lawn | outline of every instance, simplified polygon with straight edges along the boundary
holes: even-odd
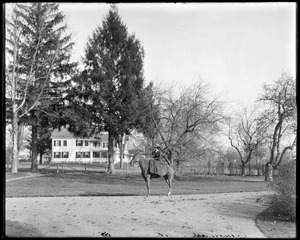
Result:
[[[32,173],[25,169],[16,174],[6,173],[6,197],[53,196],[125,196],[146,195],[146,184],[138,171],[130,171],[130,174],[126,174],[126,171],[117,169],[117,173],[112,175],[103,173],[105,171],[79,171],[75,170],[71,171],[66,169],[57,173],[55,168],[49,171],[45,171],[41,170],[37,173]],[[193,194],[243,192],[264,191],[269,190],[268,183],[263,181],[263,177],[243,177],[231,176],[183,175],[177,177],[173,184],[173,195],[184,194]],[[287,222],[282,222],[278,219],[272,218],[266,210],[258,218],[256,222],[259,228],[269,237],[274,237],[278,236],[289,237],[293,236],[295,227],[295,223]],[[168,187],[163,178],[151,179],[151,191],[152,195],[163,195],[168,193]]]
[[[46,172],[42,171],[36,175],[40,177],[29,177],[12,181],[6,183],[6,197],[43,196],[104,196],[109,195],[113,196],[120,195],[146,195],[146,185],[143,179],[139,173],[126,174],[123,172],[111,175],[100,172],[87,171],[87,172],[78,171],[59,173],[53,172]],[[253,191],[263,191],[267,190],[267,184],[262,178],[252,177],[247,177],[243,178],[239,177],[221,176],[202,176],[204,175],[193,176],[185,175],[177,177],[173,184],[173,194],[194,194],[213,193],[230,192]],[[151,189],[152,195],[165,195],[168,191],[168,187],[163,178],[151,179]],[[7,179],[18,178],[18,175],[23,176],[31,176],[35,174],[31,173],[21,172],[15,175],[7,173]]]

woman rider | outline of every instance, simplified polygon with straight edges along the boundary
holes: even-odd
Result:
[[[163,154],[162,154],[160,146],[156,146],[153,152],[152,153],[154,160],[156,160],[162,163],[164,162],[161,161],[161,157],[163,157],[170,166],[170,163],[169,162]]]
[[[161,160],[161,153],[159,145],[158,147],[157,145],[152,153],[154,160],[162,161]]]

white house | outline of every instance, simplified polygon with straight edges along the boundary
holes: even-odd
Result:
[[[66,128],[61,128],[61,130],[55,129],[52,134],[52,157],[51,162],[55,163],[60,162],[70,162],[87,163],[98,162],[102,163],[108,161],[108,132],[102,132],[93,138],[75,138],[73,134],[69,132]],[[120,157],[118,145],[115,141],[114,143],[114,153],[113,155],[115,163],[120,162]],[[128,162],[130,158],[128,154],[128,145],[125,140],[124,155],[123,162]]]

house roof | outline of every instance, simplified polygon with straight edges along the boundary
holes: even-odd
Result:
[[[54,129],[51,136],[52,139],[85,139],[83,138],[78,137],[74,137],[74,135],[65,128],[63,126],[60,130],[58,129]],[[92,137],[88,139],[98,139],[107,142],[108,140],[108,132],[102,132],[97,134],[96,134]]]
[[[74,135],[65,128],[61,128],[60,130],[58,129],[54,129],[51,136],[52,140],[54,137],[55,139],[70,138],[74,138]]]

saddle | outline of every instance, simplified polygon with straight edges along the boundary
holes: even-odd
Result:
[[[167,173],[167,164],[166,164],[154,159],[150,159],[149,162],[149,172],[153,174],[156,174],[162,177],[163,176]]]

